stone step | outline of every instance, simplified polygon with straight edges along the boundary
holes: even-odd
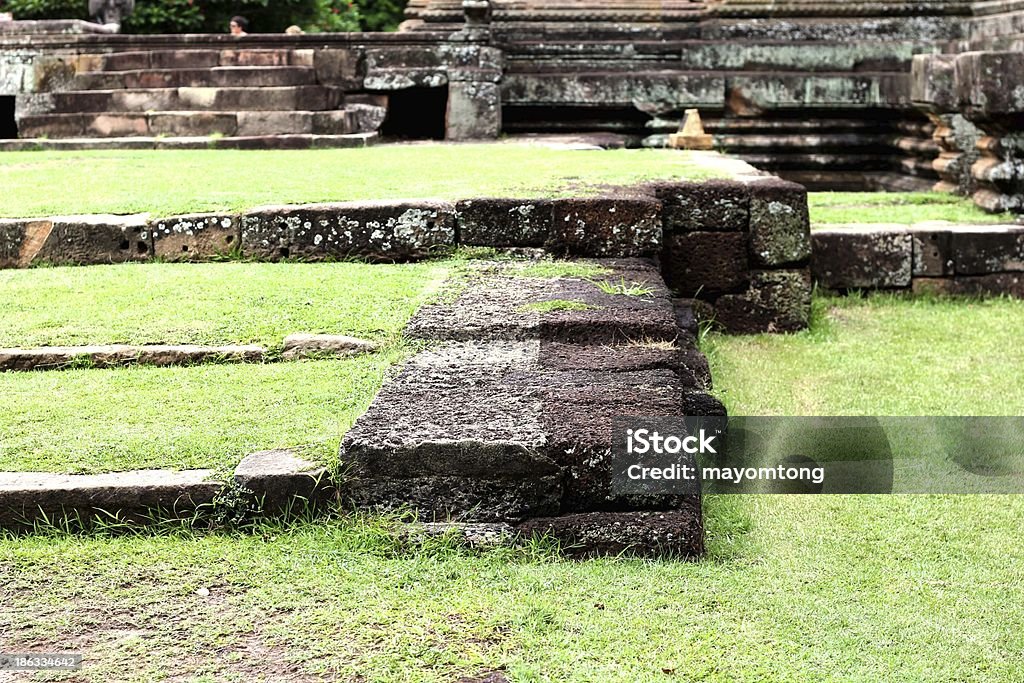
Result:
[[[242,66],[219,66],[208,68],[168,69],[140,69],[136,70],[83,72],[75,76],[72,86],[72,90],[96,90],[201,87],[263,87],[312,85],[316,83],[315,70],[308,66],[276,66],[264,67]]]
[[[143,112],[51,114],[23,117],[19,122],[20,136],[28,138],[110,137],[181,136],[257,136],[293,134],[342,135],[357,132],[353,112],[345,110],[319,111],[165,111]]]
[[[140,136],[106,138],[86,137],[60,138],[29,138],[0,140],[0,151],[33,151],[48,150],[52,151],[174,149],[310,149],[365,147],[376,143],[380,137],[376,132],[341,135],[318,135],[308,134],[222,137],[196,136]]]
[[[225,66],[243,66],[260,67],[283,66],[311,66],[309,50],[283,49],[192,49],[137,51],[92,55],[86,57],[97,71],[127,71],[153,69],[195,69]]]
[[[311,111],[336,109],[342,98],[341,90],[311,85],[272,87],[197,87],[91,90],[53,93],[54,113],[181,111],[213,110],[226,111],[261,111],[288,110]]]

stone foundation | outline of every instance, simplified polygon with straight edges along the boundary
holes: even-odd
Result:
[[[160,259],[183,261],[219,260],[231,255],[265,261],[292,259],[315,261],[357,258],[372,262],[403,262],[441,255],[458,246],[506,248],[539,248],[556,257],[657,257],[666,281],[680,296],[700,300],[704,315],[734,332],[783,332],[806,328],[810,309],[809,260],[810,250],[806,191],[798,185],[760,176],[703,183],[656,182],[598,196],[554,199],[482,198],[452,202],[420,201],[358,202],[296,206],[259,207],[240,214],[195,214],[150,220],[146,215],[0,220],[0,269],[45,264],[97,264]]]
[[[812,270],[815,281],[819,286],[831,290],[899,290],[920,293],[978,296],[1011,296],[1024,299],[1024,226],[958,226],[940,223],[926,223],[912,226],[838,226],[812,233],[813,250]]]

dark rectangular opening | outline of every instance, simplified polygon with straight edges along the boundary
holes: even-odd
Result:
[[[441,140],[445,139],[447,110],[448,89],[444,87],[436,88],[412,88],[388,92],[388,107],[387,116],[381,128],[381,135],[387,138],[413,140]]]
[[[18,129],[15,115],[16,103],[16,98],[13,96],[0,96],[0,139],[14,139],[18,137]]]

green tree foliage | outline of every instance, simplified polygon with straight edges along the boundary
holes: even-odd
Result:
[[[354,4],[359,11],[361,31],[393,31],[403,19],[406,0],[354,0]]]
[[[337,32],[367,30],[384,30],[396,27],[405,3],[400,0],[362,1],[357,3],[346,0],[137,0],[135,13],[125,21],[124,32],[133,33],[226,33],[230,18],[235,15],[245,16],[250,22],[250,30],[255,33],[277,33],[292,25],[298,25],[311,32]],[[0,0],[0,11],[10,12],[18,19],[88,19],[88,0]],[[367,12],[365,24],[361,22],[361,6]]]

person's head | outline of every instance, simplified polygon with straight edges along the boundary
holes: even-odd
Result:
[[[246,35],[249,27],[249,22],[244,16],[235,16],[230,19],[229,28],[231,35]]]
[[[291,25],[285,29],[285,34],[292,35],[300,35],[305,33],[302,28],[296,25]]]

